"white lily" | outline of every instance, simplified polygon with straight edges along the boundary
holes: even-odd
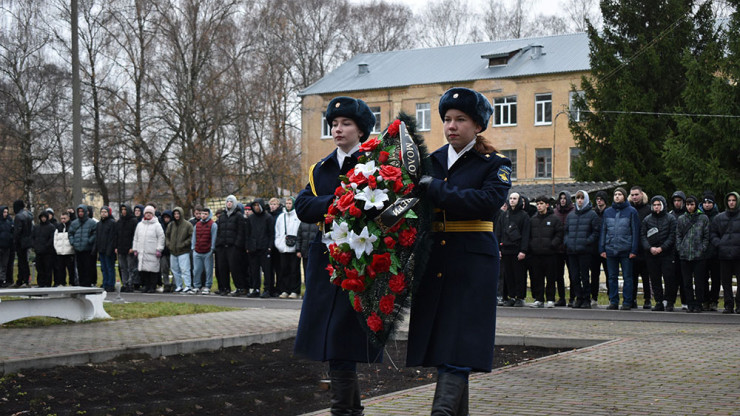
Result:
[[[360,259],[363,253],[369,255],[373,250],[373,243],[377,240],[377,236],[370,233],[367,227],[364,227],[359,235],[350,230],[349,235],[349,243],[350,247],[355,253],[357,259]]]
[[[357,173],[361,173],[367,178],[372,175],[378,170],[376,166],[374,161],[370,161],[364,164],[358,164],[354,167],[354,171]]]
[[[355,199],[365,201],[363,209],[367,211],[373,208],[382,209],[385,202],[389,200],[386,189],[372,189],[371,190],[369,186],[364,188],[361,192],[355,195]]]
[[[340,245],[348,242],[350,230],[347,222],[338,223],[334,221],[332,226],[331,237],[332,240],[335,244]]]

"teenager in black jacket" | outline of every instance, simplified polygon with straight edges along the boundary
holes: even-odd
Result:
[[[40,223],[32,228],[32,242],[36,257],[35,261],[37,272],[37,282],[39,287],[51,287],[55,253],[54,248],[54,234],[55,228],[48,220],[48,213],[45,211],[39,214]]]
[[[653,311],[664,311],[664,299],[663,280],[665,280],[667,303],[672,308],[676,300],[677,287],[680,282],[675,281],[674,265],[673,261],[675,242],[676,218],[668,213],[666,199],[660,195],[656,195],[650,201],[652,213],[645,217],[641,224],[641,245],[645,251],[646,264],[652,289],[652,293],[656,303],[652,308]]]
[[[549,204],[549,198],[545,196],[540,196],[535,199],[537,206],[537,214],[531,218],[529,251],[532,268],[531,284],[532,288],[532,294],[536,302],[544,302],[546,291],[547,302],[546,307],[550,308],[555,307],[555,284],[557,264],[556,255],[563,241],[564,230],[562,223],[555,215]],[[545,278],[547,282],[545,288]]]
[[[525,209],[525,201],[518,193],[514,192],[508,198],[509,206],[507,210],[499,214],[495,231],[499,246],[502,273],[504,280],[504,306],[512,306],[519,307],[523,306],[526,295],[527,263],[525,259],[529,244],[530,230],[530,219]]]

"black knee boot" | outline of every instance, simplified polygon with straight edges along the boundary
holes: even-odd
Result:
[[[364,408],[361,404],[361,400],[358,380],[356,371],[331,370],[329,373],[331,382],[331,414],[336,415],[359,416],[363,415]]]
[[[468,406],[467,393],[467,381],[465,378],[445,372],[440,372],[438,377],[431,414],[433,416],[449,416],[466,415]]]

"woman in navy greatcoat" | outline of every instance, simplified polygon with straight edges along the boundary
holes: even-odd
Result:
[[[326,268],[329,263],[328,248],[321,240],[323,234],[319,231],[309,246],[306,286],[295,344],[295,354],[317,361],[328,361],[331,384],[331,414],[336,415],[361,415],[363,411],[356,371],[356,362],[379,362],[382,357],[382,350],[373,346],[360,324],[357,312],[352,308],[347,294],[338,286],[331,283]],[[348,97],[336,97],[329,103],[325,116],[337,149],[310,168],[308,185],[299,194],[295,202],[295,211],[302,222],[319,223],[323,230],[325,214],[335,197],[334,192],[340,184],[339,175],[345,174],[357,164],[360,143],[367,139],[375,123],[375,117],[364,101]]]
[[[439,110],[448,144],[432,153],[432,176],[423,176],[417,187],[420,196],[427,199],[435,206],[435,217],[432,226],[433,246],[429,264],[412,301],[407,358],[407,366],[438,367],[438,378],[431,415],[468,415],[468,376],[471,371],[491,372],[493,358],[497,286],[499,267],[498,245],[493,229],[495,215],[506,199],[510,186],[511,162],[495,150],[489,142],[478,134],[486,129],[492,110],[487,98],[475,91],[465,88],[451,88],[440,99]]]

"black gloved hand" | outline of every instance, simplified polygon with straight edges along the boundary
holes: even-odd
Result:
[[[427,191],[433,180],[433,177],[427,175],[423,175],[415,186],[412,193],[414,197],[418,197],[422,195]]]

